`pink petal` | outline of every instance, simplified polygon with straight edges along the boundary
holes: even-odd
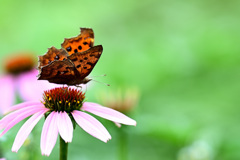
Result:
[[[42,95],[44,90],[46,90],[59,86],[59,85],[54,84],[47,82],[49,81],[41,80],[37,80],[38,70],[34,69],[32,71],[22,74],[18,77],[18,88],[21,98],[25,101],[31,101],[35,100],[37,101],[42,100]]]
[[[32,117],[28,119],[20,129],[18,132],[13,145],[12,148],[12,150],[13,152],[17,152],[24,142],[34,127],[39,121],[42,117],[49,109],[45,108],[45,109],[39,112],[35,113]]]
[[[58,134],[58,130],[57,123],[58,113],[54,111],[50,113],[46,119],[42,130],[41,139],[41,145],[40,143],[42,155],[44,155],[49,156],[53,148],[56,143]]]
[[[46,109],[47,108],[39,107],[35,109],[31,109],[23,111],[17,114],[14,114],[10,115],[10,114],[5,117],[3,117],[7,119],[12,118],[12,120],[8,121],[9,123],[2,124],[2,127],[3,125],[5,129],[3,131],[0,135],[0,137],[4,135],[5,133],[19,122],[24,119],[33,114],[35,114],[35,113]],[[17,112],[16,110],[15,112]],[[5,119],[4,121],[6,121]],[[13,117],[14,116],[16,117]]]
[[[121,126],[121,124],[120,123],[114,122],[114,123],[119,129]]]
[[[66,144],[67,142],[71,142],[72,141],[73,133],[73,127],[72,122],[70,118],[66,112],[64,111],[65,112],[61,112],[57,114],[58,116],[58,124],[57,122],[59,132],[61,137],[65,140]]]
[[[0,96],[0,114],[3,114],[5,111],[6,110],[14,104],[15,98],[14,93],[15,95],[14,90],[14,78],[11,76],[5,76],[0,78],[0,89],[1,87]]]
[[[22,117],[20,117],[19,121],[20,121],[25,118],[37,112],[45,109],[45,108],[42,104],[40,105],[35,105],[26,107],[15,111],[7,115],[0,120],[0,130],[8,126],[8,124],[12,121],[17,117],[20,115],[22,115]]]
[[[107,141],[111,139],[111,137],[107,130],[106,129],[98,120],[91,116],[83,112],[74,110],[72,113],[73,116],[78,125],[84,130],[91,135],[101,140],[106,143]]]
[[[9,109],[5,111],[5,114],[12,111],[27,107],[34,105],[43,105],[41,102],[37,101],[27,101],[29,102],[24,102],[13,106],[9,108]]]
[[[99,116],[106,119],[119,123],[121,123],[127,125],[132,125],[136,126],[136,121],[132,119],[117,111],[110,108],[104,107],[98,104],[89,102],[85,102],[82,107],[81,109],[89,112]]]

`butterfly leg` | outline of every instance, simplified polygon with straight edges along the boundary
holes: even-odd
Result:
[[[81,89],[82,91],[82,86],[80,85],[76,85],[74,86],[78,89]]]
[[[69,87],[68,84],[66,88],[65,89],[63,84],[63,89],[65,90],[64,94],[68,91]]]

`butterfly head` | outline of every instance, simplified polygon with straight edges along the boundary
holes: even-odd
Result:
[[[92,80],[93,79],[89,78],[85,77],[82,81],[82,84],[86,84]]]

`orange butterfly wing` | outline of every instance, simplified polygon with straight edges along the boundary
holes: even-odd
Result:
[[[41,72],[39,76],[38,80],[47,80],[52,83],[63,84],[69,84],[72,80],[76,78],[74,64],[68,59],[66,59],[62,61],[55,61],[46,66],[42,67]]]
[[[67,59],[68,53],[63,49],[57,49],[54,47],[50,47],[52,48],[49,48],[47,53],[45,55],[41,56],[39,56],[39,67],[37,68],[41,69],[41,67],[45,66],[56,60],[62,60]]]
[[[79,73],[80,75],[80,79],[83,79],[90,74],[90,73],[98,61],[101,55],[103,50],[102,45],[100,45],[92,47],[88,50],[83,52],[79,52],[71,55],[67,58],[72,62]]]
[[[74,53],[81,52],[88,50],[89,48],[93,46],[94,42],[94,34],[92,29],[88,28],[80,28],[81,32],[77,37],[69,38],[70,39],[65,38],[63,43],[61,44],[62,48],[64,48],[68,53],[70,55]]]

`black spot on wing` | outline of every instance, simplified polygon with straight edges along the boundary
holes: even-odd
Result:
[[[94,64],[90,62],[87,62],[87,64],[93,66]]]
[[[71,47],[67,47],[66,49],[69,53],[72,49]]]
[[[54,59],[57,60],[59,60],[59,56],[57,54]]]

